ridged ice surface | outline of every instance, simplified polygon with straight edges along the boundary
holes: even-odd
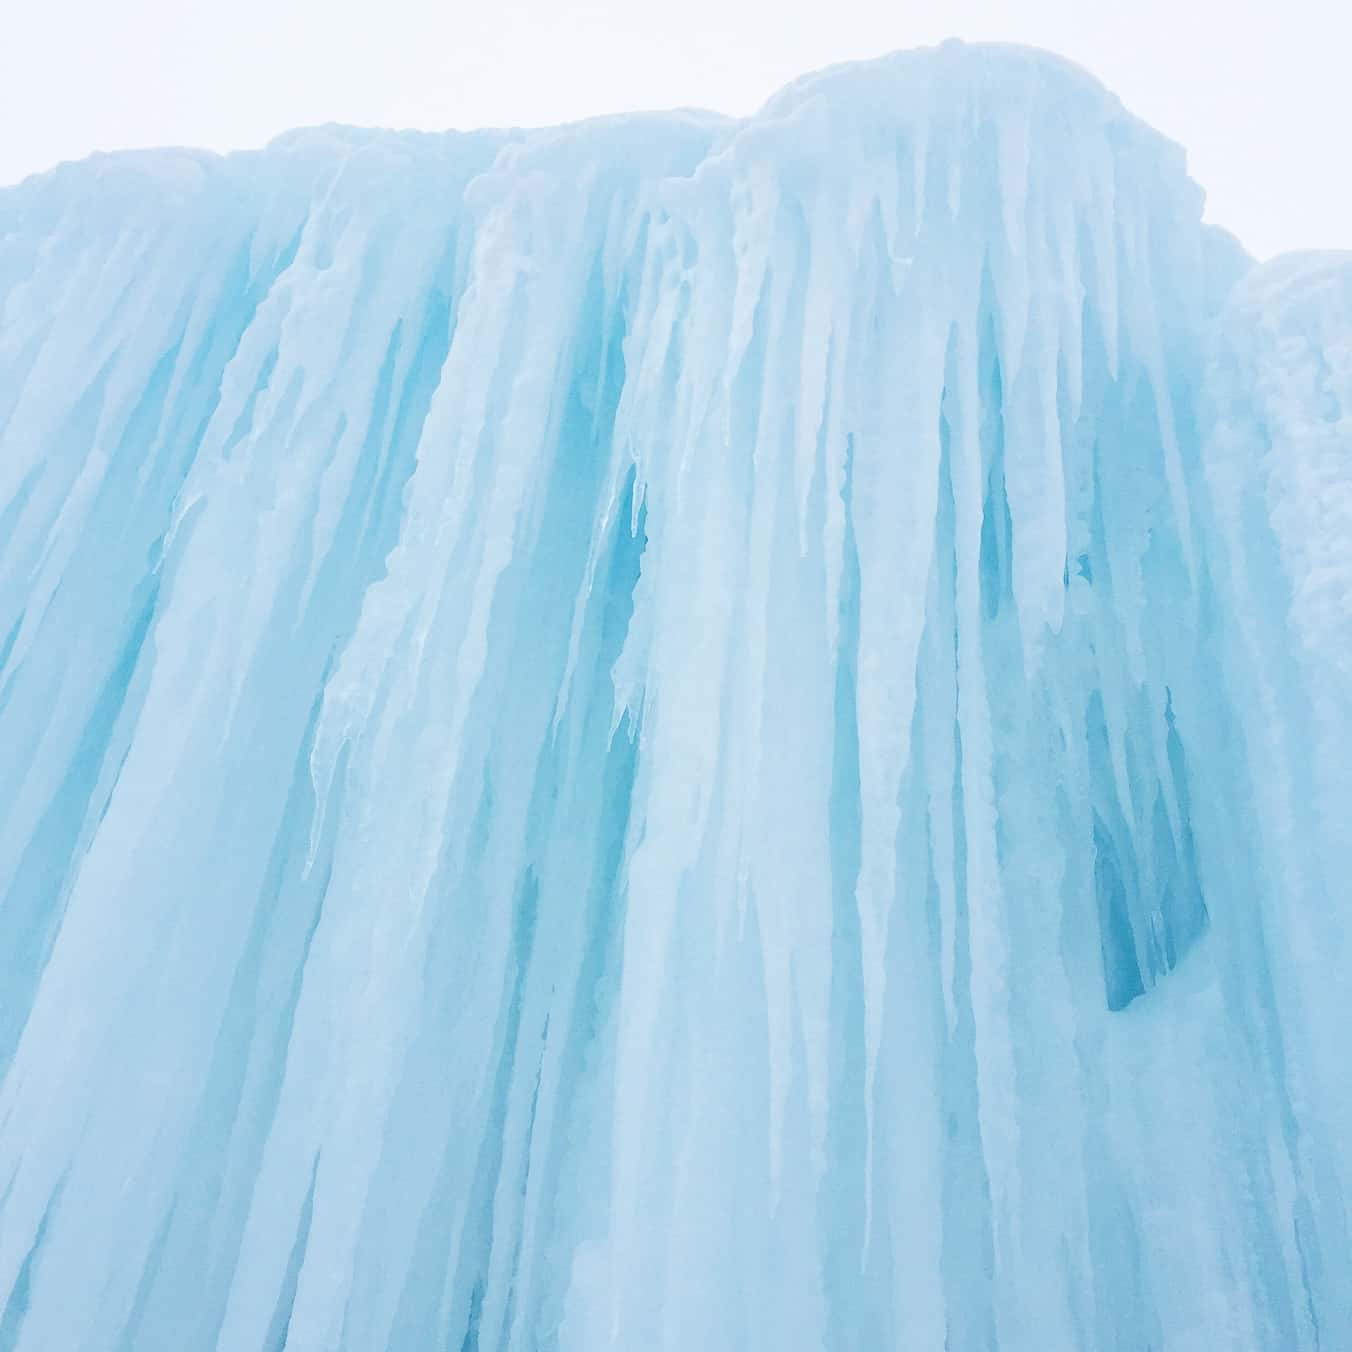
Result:
[[[0,1348],[20,1352],[649,1352],[1338,1349],[1352,1346],[1349,878],[1352,854],[1352,260],[1306,257],[1257,268],[1208,228],[1181,155],[1081,73],[1033,53],[953,45],[806,78],[744,123],[698,114],[634,116],[539,132],[426,135],[316,129],[228,159],[181,151],[94,158],[0,193]]]

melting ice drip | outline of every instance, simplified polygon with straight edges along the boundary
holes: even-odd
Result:
[[[93,158],[0,193],[0,1346],[25,1352],[487,1349],[1328,1349],[1352,1344],[1348,913],[1352,632],[1352,263],[1308,257],[1257,268],[1209,228],[1180,154],[1081,74],[1044,56],[953,45],[805,78],[744,123],[694,113],[613,119],[543,132],[428,136],[322,129],[224,159],[181,151]]]

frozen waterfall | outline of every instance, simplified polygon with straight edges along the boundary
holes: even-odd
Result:
[[[620,117],[544,131],[430,135],[320,128],[225,158],[185,150],[98,156],[0,192],[0,1351],[18,1352],[1277,1352],[1352,1349],[1352,256],[1293,257],[1256,267],[1203,214],[1182,154],[1081,72],[1038,53],[952,44],[806,77],[745,122],[696,113]]]

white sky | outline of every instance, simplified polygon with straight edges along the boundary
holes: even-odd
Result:
[[[1137,113],[1188,147],[1192,173],[1208,191],[1208,216],[1231,229],[1260,257],[1291,248],[1352,246],[1352,3],[1344,0],[994,0],[539,0],[79,0],[0,0],[0,184],[96,149],[180,143],[223,149],[260,145],[287,127],[329,121],[427,128],[549,123],[605,112],[683,105],[747,114],[785,82],[818,66],[954,37],[1022,41],[1056,50],[1086,65]]]

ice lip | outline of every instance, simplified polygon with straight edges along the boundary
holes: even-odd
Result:
[[[1352,571],[1352,262],[1338,254],[1253,266],[1202,214],[1181,154],[1081,71],[1037,52],[950,44],[810,75],[742,121],[683,110],[541,129],[423,134],[325,126],[234,156],[174,150],[97,157],[0,192],[0,1346],[24,1352],[496,1349],[1303,1348],[1352,1342],[1346,1199],[1352,1192],[1346,879],[1352,876]]]

